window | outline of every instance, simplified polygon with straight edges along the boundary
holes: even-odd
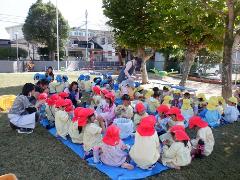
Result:
[[[112,51],[108,51],[108,56],[112,56]]]
[[[79,33],[75,31],[74,34],[74,36],[77,36],[78,34]]]
[[[108,38],[108,44],[112,44],[113,42],[112,38]]]
[[[105,38],[101,38],[101,45],[105,45]]]

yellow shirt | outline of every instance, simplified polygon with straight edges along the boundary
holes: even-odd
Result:
[[[70,123],[69,130],[69,135],[71,138],[73,143],[82,144],[83,142],[83,133],[84,129],[83,128],[80,134],[78,128],[78,124],[77,120],[76,122],[71,121]]]
[[[116,111],[115,109],[116,114],[119,118],[123,118],[132,119],[133,115],[133,109],[130,105],[126,107],[127,106],[122,105],[118,105],[120,106],[117,106]]]
[[[92,86],[91,81],[84,81],[84,87],[86,92],[90,92],[92,88]]]
[[[149,115],[146,113],[144,113],[141,117],[137,112],[134,116],[134,127],[136,128],[140,122],[142,118],[146,117]]]
[[[101,96],[99,95],[95,95],[91,98],[93,98],[92,102],[91,102],[93,106],[98,106],[101,100]]]
[[[163,148],[163,150],[162,161],[163,165],[172,167],[181,166],[186,166],[190,164],[191,162],[191,147],[190,143],[185,147],[184,143],[180,142],[175,142],[169,147],[165,145]]]
[[[135,142],[131,149],[129,153],[130,156],[134,161],[137,165],[139,167],[143,169],[147,169],[151,166],[157,162],[160,156],[160,145],[158,136],[156,130],[155,133],[151,136],[140,136],[137,131],[135,135]]]
[[[48,106],[46,103],[46,109],[45,109],[47,117],[48,120],[51,121],[55,121],[55,116],[56,110],[54,106]]]
[[[151,97],[147,99],[146,102],[148,105],[150,112],[155,113],[157,108],[158,106],[159,108],[160,103],[161,102],[156,99],[152,97]]]
[[[55,114],[55,124],[57,132],[58,135],[64,138],[66,138],[66,137],[68,134],[70,123],[71,121],[69,120],[69,116],[67,112],[60,110],[58,110]]]
[[[85,128],[83,135],[83,143],[84,151],[88,152],[89,151],[95,146],[101,146],[102,142],[102,136],[101,131],[102,133],[102,128],[98,126],[98,125],[94,123],[89,123],[91,124],[87,124],[87,126]]]
[[[215,142],[213,134],[211,128],[207,126],[208,127],[202,128],[200,128],[197,133],[196,139],[191,140],[191,141],[193,148],[197,148],[198,143],[199,139],[203,140],[204,141],[204,145],[205,149],[204,150],[204,154],[205,156],[209,156],[212,153]]]

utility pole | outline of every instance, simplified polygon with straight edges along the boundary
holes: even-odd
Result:
[[[59,31],[58,27],[59,29],[58,24],[58,0],[56,0],[56,24],[57,28],[56,26],[57,30],[57,56],[58,70],[59,72],[60,68],[59,55]]]
[[[86,37],[86,53],[85,56],[87,62],[88,60],[88,21],[87,20],[88,16],[88,12],[86,9],[85,13],[86,23],[86,35],[85,33]]]
[[[19,70],[19,64],[18,51],[18,33],[15,34],[16,38],[16,51],[17,65],[17,73]]]

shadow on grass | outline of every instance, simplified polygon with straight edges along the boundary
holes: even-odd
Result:
[[[0,95],[7,95],[12,94],[16,95],[20,93],[22,89],[23,86],[13,86],[9,87],[1,87],[0,90]]]

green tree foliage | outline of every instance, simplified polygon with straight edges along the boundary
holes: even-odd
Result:
[[[115,38],[118,44],[123,47],[135,50],[138,54],[138,56],[142,58],[142,79],[143,83],[147,83],[148,79],[146,68],[146,61],[154,54],[150,51],[146,52],[145,49],[150,48],[156,48],[160,47],[161,43],[160,43],[165,37],[160,27],[156,27],[155,21],[161,18],[156,11],[154,11],[155,6],[154,1],[144,0],[103,0],[104,13],[109,19],[108,24],[113,27],[113,31],[115,35]]]
[[[160,22],[159,26],[161,25],[168,39],[168,42],[179,47],[184,50],[184,58],[182,72],[182,77],[180,85],[184,86],[186,82],[190,70],[198,51],[204,48],[217,49],[221,49],[222,47],[224,28],[224,22],[220,15],[216,12],[207,8],[204,3],[200,0],[157,0],[158,3],[157,8],[160,16],[164,16],[164,21]],[[221,7],[225,6],[222,0],[219,1],[211,1],[211,6],[213,7],[217,6]]]
[[[57,32],[56,27],[56,8],[50,1],[47,3],[43,3],[42,0],[38,0],[36,3],[31,6],[29,10],[28,15],[23,26],[23,31],[25,39],[30,42],[39,43],[45,45],[48,49],[51,59],[53,59],[54,55],[54,51],[56,51]],[[68,33],[69,27],[68,23],[64,18],[60,12],[59,13],[59,44],[60,48],[63,48],[66,40],[68,37]]]
[[[16,60],[17,58],[17,49],[14,47],[1,47],[0,50],[0,60]],[[21,58],[26,58],[28,54],[29,53],[25,50],[21,48],[18,48],[18,57]]]

